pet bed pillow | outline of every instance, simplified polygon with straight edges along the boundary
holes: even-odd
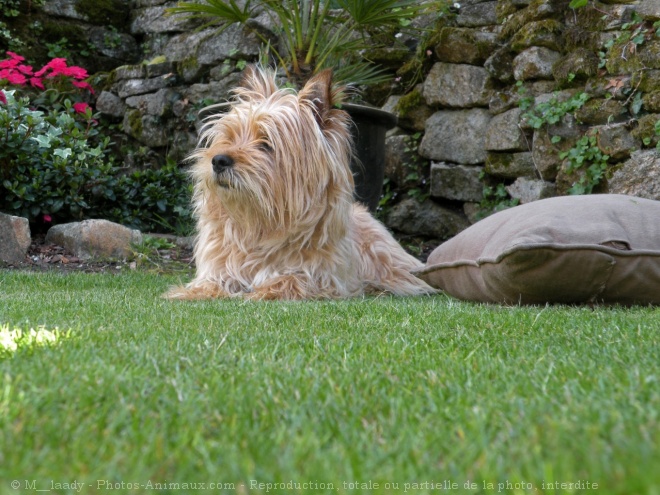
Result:
[[[660,202],[631,196],[602,194],[598,195],[556,197],[533,202],[496,213],[475,224],[436,248],[429,257],[426,266],[413,272],[431,285],[463,300],[512,304],[573,303],[596,302],[630,304],[660,304]]]

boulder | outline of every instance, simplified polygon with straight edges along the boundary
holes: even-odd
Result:
[[[7,263],[18,263],[24,261],[29,247],[31,243],[31,237],[30,233],[29,222],[26,218],[0,213],[0,261]]]
[[[463,201],[480,202],[483,198],[483,189],[484,185],[480,178],[483,171],[483,167],[476,166],[452,165],[445,163],[432,163],[430,176],[431,184],[430,191],[432,196],[446,199]]]
[[[641,141],[635,138],[624,125],[605,125],[603,126],[596,126],[591,128],[590,132],[596,134],[598,148],[604,153],[610,156],[613,161],[620,161],[629,158],[632,151],[638,150],[641,146]]]
[[[386,178],[398,185],[403,185],[410,170],[407,164],[414,164],[416,159],[420,159],[413,148],[413,144],[411,136],[405,135],[396,135],[385,138],[385,168],[384,173]]]
[[[513,72],[516,80],[545,79],[552,79],[553,75],[552,70],[553,64],[561,58],[561,55],[557,52],[544,47],[532,47],[523,51],[513,59]]]
[[[126,106],[121,98],[108,91],[102,91],[97,99],[96,106],[97,110],[106,115],[114,117],[123,117],[126,111]]]
[[[171,1],[160,4],[151,5],[141,8],[135,9],[131,12],[132,16],[130,27],[131,33],[135,35],[150,34],[157,34],[171,32],[193,31],[197,23],[187,19],[185,15],[168,15],[167,8],[177,6],[177,1]]]
[[[497,1],[486,1],[480,3],[472,4],[468,4],[461,7],[459,13],[456,18],[456,25],[464,27],[474,27],[495,25],[498,24],[497,15]]]
[[[521,128],[521,116],[523,111],[519,108],[514,108],[503,113],[496,115],[491,119],[486,133],[484,145],[485,149],[491,151],[526,151],[530,149],[530,141],[525,135]]]
[[[610,193],[631,195],[656,200],[660,200],[660,154],[656,149],[651,150],[637,151],[632,153],[631,157],[616,171],[608,182],[608,188]]]
[[[524,177],[520,177],[512,184],[505,187],[506,190],[513,199],[518,199],[521,205],[542,199],[556,196],[556,188],[554,183],[536,179],[532,179]]]
[[[537,177],[539,174],[536,169],[533,158],[532,152],[509,153],[494,153],[492,152],[488,154],[485,166],[485,170],[487,174],[499,177],[514,179],[520,177]]]
[[[492,82],[488,72],[485,68],[464,64],[457,64],[438,62],[432,68],[423,85],[423,93],[426,103],[430,105],[459,108],[468,108],[478,106],[488,106],[492,89]]]
[[[444,27],[440,33],[440,39],[438,43],[435,47],[435,52],[438,58],[441,62],[470,64],[475,65],[482,65],[484,62],[498,46],[497,34],[493,33],[478,31],[473,29],[452,27]]]
[[[445,161],[462,164],[471,165],[482,163],[486,160],[487,153],[484,147],[484,138],[491,116],[487,110],[475,108],[467,110],[442,110],[433,114],[426,122],[426,131],[419,148],[419,153],[426,158],[438,161]]]
[[[400,232],[412,235],[424,235],[440,240],[446,240],[456,235],[470,225],[467,219],[463,213],[441,206],[430,200],[420,202],[413,198],[406,198],[394,206],[387,216],[385,223],[389,227]]]
[[[61,246],[71,252],[77,257],[82,259],[99,258],[126,258],[132,254],[131,244],[140,244],[142,240],[142,235],[139,230],[135,230],[106,220],[84,220],[86,221],[55,225],[49,229],[46,238],[46,242]]]

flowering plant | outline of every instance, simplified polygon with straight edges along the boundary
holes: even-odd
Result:
[[[11,51],[7,51],[8,59],[0,60],[0,88],[4,80],[9,85],[21,87],[28,90],[41,90],[32,101],[37,106],[49,106],[56,103],[61,97],[68,84],[75,88],[88,91],[94,95],[93,87],[86,80],[89,76],[85,69],[77,66],[68,66],[65,58],[54,58],[36,72],[31,65],[25,64],[25,58]],[[76,113],[87,114],[87,110],[92,108],[85,102],[80,101],[73,104],[73,108]],[[4,91],[0,89],[0,103],[6,104],[7,100]],[[54,97],[45,98],[45,93],[51,90],[56,91]]]

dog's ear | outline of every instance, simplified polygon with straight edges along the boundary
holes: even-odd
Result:
[[[338,92],[333,91],[332,76],[332,70],[326,69],[313,76],[299,93],[299,101],[306,102],[311,105],[315,112],[316,119],[321,127],[325,127],[335,104],[338,103]]]
[[[235,91],[240,95],[252,100],[261,100],[267,98],[277,90],[274,73],[256,65],[248,65],[243,72],[240,87]]]

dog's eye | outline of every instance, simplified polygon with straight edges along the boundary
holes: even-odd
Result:
[[[268,142],[264,141],[260,141],[258,144],[258,148],[262,151],[266,153],[271,153],[273,152],[273,148],[272,147]]]

